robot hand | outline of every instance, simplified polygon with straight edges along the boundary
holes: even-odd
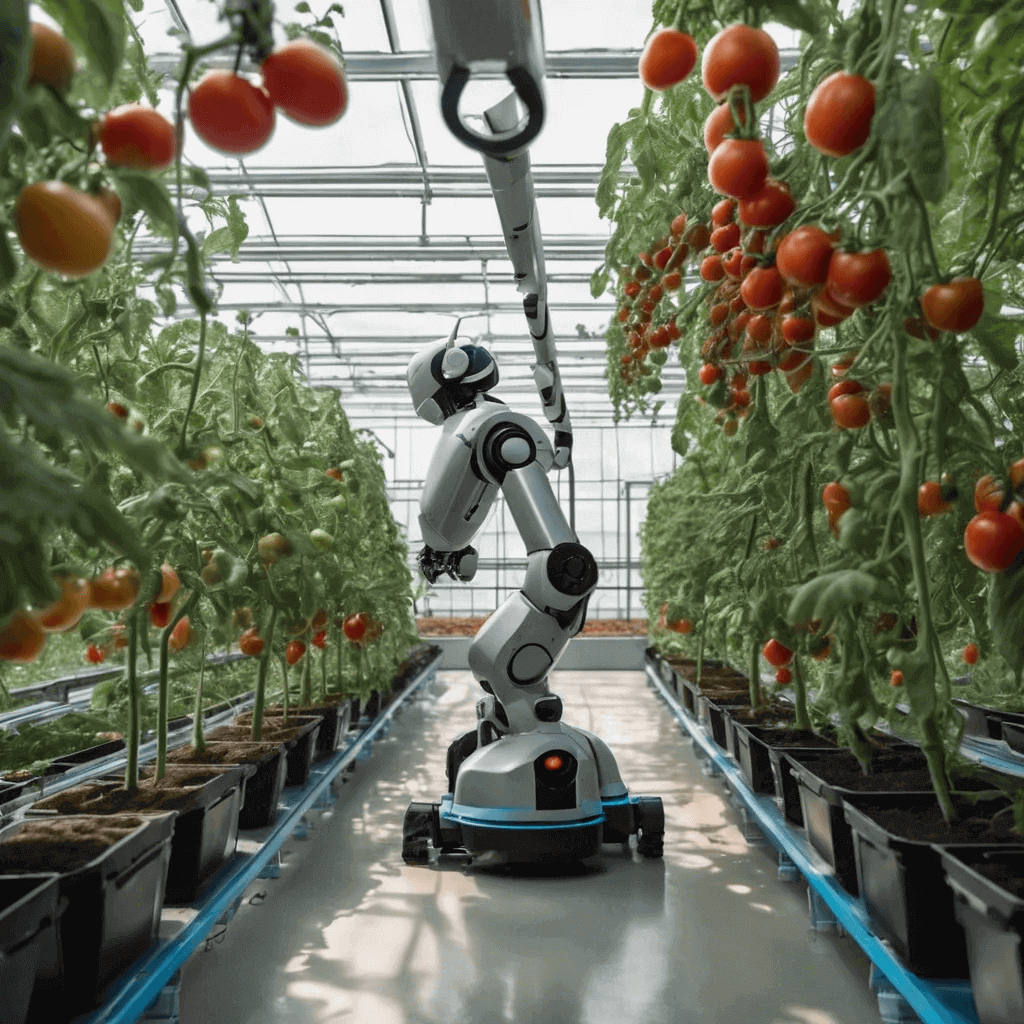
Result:
[[[474,578],[477,566],[477,552],[471,545],[457,551],[438,552],[426,544],[421,551],[418,560],[421,571],[429,583],[434,584],[443,573],[460,582],[468,582]]]

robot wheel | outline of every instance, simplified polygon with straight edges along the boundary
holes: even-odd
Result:
[[[665,822],[662,800],[657,797],[640,797],[637,802],[636,809],[637,834],[638,840],[637,848],[641,856],[649,859],[663,857],[664,826]]]

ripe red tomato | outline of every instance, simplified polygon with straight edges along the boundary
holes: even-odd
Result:
[[[19,241],[25,254],[40,267],[70,278],[80,278],[92,273],[105,263],[110,253],[114,229],[114,223],[102,202],[96,197],[59,181],[43,181],[29,185],[21,190],[13,213]]]
[[[232,154],[248,154],[259,150],[272,135],[275,123],[274,104],[265,89],[252,85],[249,81],[226,70],[214,70],[208,72],[191,92],[189,100],[189,116],[196,134],[207,144],[216,150]]]
[[[992,475],[988,474],[980,477],[975,486],[974,495],[974,504],[977,512],[982,513],[987,511],[1000,512],[1004,496],[1003,484]]]
[[[833,481],[825,485],[822,494],[822,502],[827,511],[841,513],[851,508],[852,504],[848,489],[840,483]]]
[[[965,554],[974,565],[986,572],[1003,572],[1011,566],[1024,548],[1024,527],[1012,516],[994,511],[984,511],[972,518],[965,529],[964,540]]]
[[[46,645],[46,633],[35,617],[21,610],[16,610],[4,626],[0,627],[0,660],[26,664],[35,661]]]
[[[671,271],[663,278],[662,283],[664,288],[669,291],[675,291],[681,286],[682,280],[682,276],[680,272],[676,271]]]
[[[752,102],[758,103],[771,92],[778,80],[780,72],[780,61],[777,46],[769,34],[763,30],[737,22],[720,31],[705,48],[702,61],[702,79],[705,88],[715,101],[721,101],[733,85],[745,84],[750,87]]]
[[[663,296],[663,291],[661,285],[659,284],[650,288],[648,295],[648,300],[652,305],[652,312],[653,310],[653,305],[656,305],[660,301]]]
[[[360,612],[360,613],[348,615],[344,620],[343,631],[347,639],[352,642],[358,642],[364,639],[369,625],[369,617],[366,613]]]
[[[728,103],[721,103],[706,119],[704,127],[704,141],[706,149],[709,154],[722,142],[726,135],[733,133],[737,127]],[[741,124],[746,124],[746,115],[742,105],[738,108]]]
[[[64,36],[48,26],[38,23],[31,23],[32,40],[28,86],[39,84],[50,85],[60,94],[67,91],[75,71],[76,64],[74,51]]]
[[[723,255],[722,260],[722,266],[726,275],[735,280],[739,280],[742,275],[743,250],[738,246]]]
[[[866,399],[858,395],[843,394],[830,403],[830,408],[835,424],[844,429],[858,429],[866,426],[871,417],[870,407]]]
[[[903,685],[904,677],[902,672],[898,670],[891,671],[890,684],[893,687],[899,687]]]
[[[172,631],[168,639],[168,649],[172,652],[178,652],[185,649],[192,642],[193,634],[189,618],[188,616],[183,616],[178,622]]]
[[[35,618],[45,632],[64,632],[75,627],[89,607],[90,601],[90,587],[88,581],[82,578],[66,576],[55,580],[61,592],[61,596],[49,606],[34,613]]]
[[[734,219],[736,207],[736,201],[732,199],[723,199],[713,207],[711,217],[711,222],[714,227],[722,227],[731,223]],[[712,232],[712,242],[714,237],[714,232]]]
[[[984,308],[984,292],[980,281],[973,277],[960,277],[947,282],[934,285],[927,289],[921,298],[921,307],[928,325],[938,330],[959,333],[969,331],[980,321]]]
[[[292,641],[287,644],[285,653],[288,665],[294,665],[304,656],[306,649],[306,645],[301,641]]]
[[[312,638],[313,645],[321,649],[325,649],[327,645],[327,632],[322,630],[315,633]]]
[[[795,316],[787,316],[782,320],[781,329],[784,340],[791,345],[796,345],[813,339],[816,332],[816,326],[813,320]]]
[[[154,602],[149,607],[148,611],[150,620],[153,627],[159,629],[163,629],[168,625],[171,614],[171,604]]]
[[[740,227],[735,223],[730,223],[715,229],[711,234],[711,245],[718,253],[724,253],[728,251],[739,244],[740,238]]]
[[[130,414],[128,408],[120,403],[112,401],[107,403],[106,408],[109,413],[119,419],[126,420]]]
[[[693,629],[693,625],[690,619],[683,619],[669,622],[667,628],[672,631],[685,635],[691,633]]]
[[[970,665],[976,664],[979,659],[980,652],[977,643],[971,642],[965,646],[962,657],[964,662]]]
[[[812,288],[825,283],[833,251],[833,243],[829,235],[815,225],[806,224],[789,233],[779,242],[776,252],[776,267],[787,283],[800,288]]]
[[[854,253],[835,250],[829,264],[826,286],[830,297],[846,305],[857,307],[875,301],[885,290],[891,281],[891,267],[884,249],[879,248],[868,252]]]
[[[754,316],[747,322],[746,333],[756,345],[762,346],[768,343],[772,334],[772,319],[762,314]]]
[[[156,110],[135,104],[127,104],[110,111],[102,121],[99,131],[99,142],[110,165],[155,170],[165,170],[174,161],[176,152],[175,126]]]
[[[95,664],[101,664],[105,659],[105,654],[102,649],[95,645],[89,645],[86,652],[85,657],[88,662]]]
[[[265,651],[265,642],[260,636],[257,628],[251,628],[242,633],[239,640],[239,648],[242,653],[248,656],[259,656]]]
[[[779,226],[794,212],[796,205],[787,185],[783,182],[767,180],[760,190],[753,195],[739,201],[738,210],[739,220],[745,225],[760,228],[770,228]]]
[[[837,71],[820,82],[809,97],[804,117],[804,131],[808,142],[820,152],[833,157],[845,156],[860,148],[868,138],[875,109],[875,86],[862,76]]]
[[[746,198],[758,192],[765,183],[769,168],[767,156],[761,142],[757,140],[725,139],[711,154],[708,164],[708,179],[713,188],[721,194],[737,198]]]
[[[756,310],[765,310],[772,309],[778,305],[781,300],[784,288],[784,283],[780,274],[775,266],[754,268],[748,273],[741,286],[740,294],[749,308]]]
[[[310,40],[300,38],[285,44],[267,57],[261,66],[264,88],[275,106],[289,119],[306,126],[321,127],[333,124],[341,118],[347,107],[347,88],[342,66],[330,51]]]
[[[137,597],[141,588],[141,577],[137,570],[130,568],[115,569],[111,567],[90,581],[90,608],[111,611],[121,611],[131,606]]]
[[[790,683],[792,679],[792,672],[787,668],[783,667],[778,669],[775,675],[776,683],[781,686],[784,686]]]
[[[918,508],[920,517],[924,518],[942,514],[953,508],[953,503],[945,500],[942,494],[942,488],[938,481],[927,481],[920,485],[918,492]]]
[[[792,651],[779,642],[776,638],[771,638],[764,646],[762,653],[764,659],[777,668],[780,668],[788,664],[792,658]]]
[[[666,28],[658,31],[649,39],[640,58],[638,68],[640,78],[644,85],[651,90],[660,91],[670,88],[686,78],[695,66],[698,54],[696,43],[690,35],[672,28]]]
[[[700,382],[706,386],[710,386],[720,379],[722,375],[722,371],[720,367],[710,364],[703,364],[699,371]]]
[[[694,253],[700,252],[708,246],[710,239],[710,229],[704,224],[697,223],[691,226],[684,237],[684,239]]]
[[[864,385],[857,381],[850,379],[845,379],[832,386],[828,392],[827,399],[830,403],[840,396],[848,394],[857,394],[863,392],[865,389]]]
[[[670,227],[670,231],[672,235],[682,236],[686,228],[688,218],[686,212],[680,212],[672,221]]]
[[[707,256],[701,263],[700,268],[700,275],[703,280],[710,282],[719,281],[725,276],[725,272],[720,255]]]
[[[822,289],[812,295],[811,300],[811,307],[816,324],[823,327],[833,326],[849,317],[855,312],[854,308],[839,305],[833,302]]]

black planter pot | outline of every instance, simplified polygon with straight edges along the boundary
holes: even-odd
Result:
[[[176,811],[169,866],[165,889],[165,903],[169,905],[184,905],[194,902],[203,883],[233,855],[237,839],[239,814],[244,798],[246,777],[255,773],[252,766],[213,766],[193,765],[184,767],[186,771],[206,780],[189,784],[189,802]],[[32,807],[28,813],[29,818],[48,814],[46,804],[59,802],[59,795]],[[152,766],[140,767],[140,781],[151,778],[156,769]],[[123,784],[122,778],[109,779],[110,790],[118,790]],[[171,771],[181,771],[182,766],[172,766]]]
[[[767,730],[757,726],[741,726],[733,721],[733,731],[738,760],[744,777],[754,793],[777,796],[775,777],[773,773],[769,746],[760,738]]]
[[[952,702],[965,720],[964,735],[980,739],[1009,740],[1002,727],[1004,723],[1020,729],[1024,729],[1024,713],[1019,712],[999,710],[972,703],[960,698],[953,698]]]
[[[969,965],[964,931],[955,918],[953,890],[947,885],[938,846],[932,843],[907,839],[888,831],[871,817],[873,812],[935,805],[935,794],[854,795],[844,800],[844,813],[853,833],[860,899],[876,931],[889,941],[910,971],[924,978],[969,979]],[[988,818],[1010,804],[1005,798],[980,801],[974,809],[956,797],[952,798],[957,815],[975,814]],[[991,843],[941,844],[953,853]]]
[[[370,722],[374,721],[380,712],[383,705],[382,697],[380,691],[374,690],[362,708],[361,717],[362,722]]]
[[[965,932],[972,990],[980,1024],[1019,1024],[1024,1018],[1024,902],[1020,883],[1010,882],[1010,878],[1024,879],[1024,850],[991,846],[968,849],[938,847],[947,883],[953,893],[955,917]],[[983,870],[1005,876],[1001,879],[986,876]]]
[[[822,754],[814,752],[788,752],[792,773],[798,784],[803,818],[809,842],[834,870],[838,881],[847,892],[856,897],[859,893],[853,835],[844,813],[844,801],[865,791],[837,785],[831,770],[850,771],[859,770],[859,763],[850,750],[843,750]],[[927,759],[918,748],[879,753],[872,759],[872,769],[878,771],[927,772]],[[991,784],[955,776],[958,787],[965,790],[992,788]],[[932,794],[930,782],[925,781],[912,791],[903,789],[898,793],[913,793]],[[872,795],[898,795],[894,792],[873,790]]]
[[[39,965],[42,959],[53,960],[57,954],[57,922],[62,906],[59,901],[59,874],[0,876],[0,1024],[25,1024]]]
[[[314,762],[331,756],[342,744],[348,729],[347,721],[348,705],[332,704],[318,705],[290,708],[290,714],[299,717],[319,717],[321,721],[314,752]],[[271,715],[278,717],[283,714],[283,709],[274,708],[265,710],[265,715]]]
[[[352,698],[349,705],[350,709],[350,723],[349,727],[350,731],[358,731],[361,727],[361,703],[359,698]]]
[[[111,755],[125,749],[126,745],[124,739],[105,742],[80,751],[60,756],[54,761],[54,765],[65,765],[69,767],[76,767]]]
[[[45,784],[45,779],[66,773],[72,766],[67,764],[60,764],[55,762],[50,764],[41,775],[33,775],[29,778],[20,780],[0,779],[0,786],[3,790],[0,794],[0,804],[16,800],[33,792],[41,793]]]
[[[317,736],[321,721],[319,716],[289,716],[289,726],[280,725],[280,718],[275,722],[276,715],[264,716],[262,734],[267,734],[276,729],[297,729],[294,734],[282,740],[286,748],[286,786],[302,786],[308,781],[314,753]],[[232,728],[248,730],[252,722],[252,713],[248,712],[237,718]],[[226,739],[232,741],[230,735],[218,734],[220,730],[214,730],[210,736],[211,741]],[[274,736],[270,735],[270,741],[275,742]]]
[[[749,700],[729,700],[709,697],[703,693],[699,695],[698,711],[698,718],[701,724],[710,734],[717,745],[723,750],[728,751],[729,747],[729,738],[728,731],[731,725],[731,721],[728,717],[725,709],[732,707],[749,707]]]
[[[51,956],[42,958],[38,966],[29,1019],[61,1024],[101,1004],[106,986],[148,950],[157,939],[175,814],[154,815],[97,816],[104,824],[117,821],[135,825],[134,829],[80,867],[59,872],[59,898],[68,902],[58,924],[59,944]],[[0,830],[0,874],[39,872],[47,869],[42,857],[34,864],[30,858],[15,864],[3,849],[4,841],[28,826],[39,826],[39,821],[19,821]],[[89,816],[73,816],[77,822]]]
[[[277,817],[278,809],[287,775],[287,751],[285,745],[281,744],[276,751],[270,751],[266,757],[255,765],[256,770],[246,783],[244,798],[238,817],[238,830],[259,829],[273,825]]]

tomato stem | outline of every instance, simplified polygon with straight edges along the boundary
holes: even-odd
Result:
[[[200,321],[198,349],[193,374],[193,379],[188,403],[185,412],[179,444],[179,453],[181,457],[185,456],[187,439],[188,423],[194,406],[198,391],[205,351],[207,328],[207,316],[205,312],[201,312]]]
[[[178,624],[197,604],[202,593],[197,590],[192,592],[171,619],[161,633],[159,655],[158,707],[157,716],[157,760],[155,781],[162,779],[165,773],[167,748],[167,734],[169,715],[169,679],[168,675],[169,653],[169,641],[172,633]]]
[[[760,679],[760,661],[761,643],[759,639],[754,639],[750,647],[749,676],[749,696],[752,709],[756,709],[762,706]]]
[[[138,761],[140,737],[140,696],[138,686],[136,665],[138,645],[138,612],[128,616],[129,643],[127,662],[128,702],[127,745],[127,760],[125,772],[125,789],[134,792],[138,787]]]
[[[265,699],[267,671],[273,648],[274,629],[278,613],[276,605],[271,605],[271,612],[264,637],[265,645],[264,652],[260,659],[257,675],[255,700],[253,712],[251,734],[252,740],[258,742],[261,737],[261,730]]]
[[[304,659],[303,671],[299,699],[299,705],[304,707],[309,705],[312,701],[311,672],[312,653],[308,650]]]
[[[803,677],[799,655],[794,654],[793,661],[793,680],[795,692],[795,709],[796,713],[794,725],[796,729],[810,730],[812,728],[808,711],[806,682]]]
[[[197,751],[201,752],[205,750],[206,746],[203,727],[203,691],[205,671],[207,662],[206,645],[206,635],[204,634],[202,643],[200,669],[193,711],[192,747]]]
[[[927,208],[924,200],[912,176],[908,174],[907,179],[907,190],[916,202],[920,211],[925,243],[936,281],[943,280],[942,274],[934,247]]]

